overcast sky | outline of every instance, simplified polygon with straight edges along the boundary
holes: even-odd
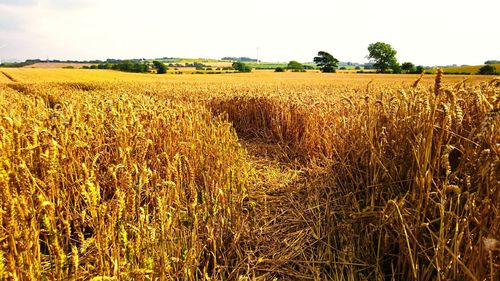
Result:
[[[413,1],[391,0],[328,0],[295,1],[291,0],[178,0],[174,1],[164,0],[0,0],[0,48],[0,56],[3,60],[35,58],[66,59],[144,58],[166,57],[219,58],[226,56],[241,56],[256,57],[259,46],[262,61],[286,61],[290,60],[311,61],[319,49],[329,52],[341,61],[366,62],[367,47],[370,43],[381,41],[391,44],[398,52],[398,61],[411,61],[416,64],[431,65],[462,64],[481,64],[488,59],[500,59],[500,24],[498,16],[500,9],[500,0],[425,0]]]

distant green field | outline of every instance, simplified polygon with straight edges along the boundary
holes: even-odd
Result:
[[[233,61],[227,60],[208,59],[202,58],[170,58],[166,59],[159,59],[167,64],[171,63],[176,64],[176,63],[180,64],[184,64],[189,63],[189,64],[196,63],[201,63],[208,66],[217,67],[222,67],[231,66]],[[289,62],[243,62],[252,68],[257,69],[274,69],[280,67],[286,68]],[[313,63],[305,63],[304,66],[309,66],[315,69],[316,65]],[[355,67],[346,67],[346,69],[350,69]]]
[[[197,58],[173,58],[169,59],[163,59],[162,61],[166,63],[177,63],[181,64],[190,63],[188,64],[195,63],[201,63],[208,66],[217,67],[222,67],[231,66],[232,61],[228,60],[206,59],[202,58],[195,59]],[[269,70],[274,69],[278,67],[286,68],[289,62],[243,62],[253,69]],[[316,69],[316,65],[313,63],[303,63],[304,66],[308,66],[312,68],[312,69]],[[342,66],[347,70],[354,70],[356,66]],[[340,67],[337,69],[341,70]],[[363,67],[360,68],[363,69]]]
[[[261,62],[259,63],[255,62],[251,62],[249,63],[245,63],[249,66],[256,69],[274,69],[278,67],[281,67],[286,68],[288,64],[288,62]],[[306,63],[302,65],[313,67],[311,68],[316,68],[316,64]]]
[[[444,73],[450,73],[448,74],[457,73],[463,73],[476,74],[481,67],[485,65],[476,65],[474,66],[467,66],[453,67],[443,68]],[[497,73],[500,73],[500,64],[490,64],[496,68]],[[431,72],[434,73],[436,69],[432,69]]]
[[[281,67],[286,68],[288,63],[284,63],[268,62],[259,62],[261,63],[253,62],[248,62],[250,63],[246,63],[249,67],[257,69],[274,69],[278,67]]]
[[[209,59],[203,58],[171,58],[169,59],[160,59],[160,61],[162,61],[166,63],[178,63],[182,64],[187,63],[194,63],[194,62],[207,64],[208,63],[228,63],[232,61],[224,60]]]

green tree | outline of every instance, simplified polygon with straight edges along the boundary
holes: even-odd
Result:
[[[400,64],[397,62],[396,62],[391,65],[392,73],[397,74],[401,74],[402,70]]]
[[[496,70],[495,66],[491,65],[484,65],[478,70],[477,74],[484,75],[494,75],[496,74]]]
[[[237,61],[239,62],[234,62],[232,65],[233,68],[239,72],[251,72],[252,68],[245,64],[246,63],[241,62]]]
[[[322,72],[328,73],[332,73],[336,71],[336,69],[338,66],[339,61],[329,53],[323,51],[319,51],[317,56],[315,57],[314,58],[314,62]]]
[[[304,71],[304,66],[300,63],[296,61],[290,61],[287,66],[287,69],[292,70],[294,72],[299,72]]]
[[[416,69],[415,73],[420,74],[424,73],[425,69],[424,66],[420,65],[416,67]]]
[[[397,68],[398,65],[396,57],[397,51],[393,49],[391,45],[383,42],[377,42],[369,45],[368,48],[369,54],[367,58],[373,61],[373,64],[375,68],[382,72],[386,72],[389,69]]]
[[[275,72],[285,72],[285,69],[282,67],[276,67],[275,70]]]
[[[156,68],[157,74],[165,74],[167,72],[168,68],[164,63],[155,60],[153,63],[154,68]]]
[[[416,69],[415,70],[415,65],[413,63],[409,62],[404,62],[403,64],[402,62],[401,69],[403,70],[407,73],[414,73]]]

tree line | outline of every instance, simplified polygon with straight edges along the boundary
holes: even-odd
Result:
[[[424,73],[425,69],[422,65],[415,66],[412,62],[405,62],[401,64],[397,61],[396,57],[397,51],[389,44],[382,42],[378,42],[368,45],[368,51],[369,53],[367,57],[375,70],[381,73],[393,73],[397,74],[401,73],[414,74],[419,74]],[[325,73],[336,72],[339,61],[329,53],[322,51],[321,50],[315,58],[314,56],[314,61],[320,70]],[[499,62],[495,60],[490,60],[485,62],[485,65],[480,68],[476,74],[483,75],[498,75],[495,66],[491,65]]]
[[[413,73],[418,74],[422,73],[426,70],[423,65],[416,66],[410,62],[405,62],[400,65],[396,58],[397,51],[390,45],[383,42],[376,42],[368,46],[369,55],[366,57],[371,61],[364,66],[370,66],[370,69],[375,69],[379,72],[384,73]],[[336,72],[339,64],[339,60],[329,53],[324,51],[319,51],[317,55],[313,60],[317,67],[321,72],[328,73]],[[289,70],[296,72],[305,71],[306,66],[301,64],[296,61],[290,61],[287,67],[279,67],[275,68],[275,72],[282,72]],[[358,66],[356,69],[360,69]]]
[[[397,51],[389,44],[382,42],[377,42],[369,45],[368,48],[369,55],[367,57],[373,66],[373,68],[382,73],[414,73],[419,74],[424,72],[424,67],[420,65],[416,66],[411,62],[405,62],[401,64],[397,61],[396,57]],[[329,73],[336,72],[338,66],[339,60],[329,53],[321,50],[315,58],[314,56],[314,62],[322,72]]]
[[[95,65],[87,66],[82,67],[85,69],[106,69],[122,71],[126,72],[143,73],[148,73],[153,70],[158,74],[165,74],[169,68],[165,64],[161,62],[156,60],[151,63],[143,61],[129,60],[118,60],[113,62],[108,60],[106,63],[100,63]]]
[[[159,60],[155,60],[151,62],[141,59],[136,59],[124,60],[116,59],[80,61],[66,60],[68,61],[52,60],[29,59],[24,62],[12,63],[1,63],[0,67],[23,67],[42,62],[90,63],[96,63],[90,66],[83,66],[83,68],[90,69],[109,69],[130,72],[144,73],[153,72],[160,74],[164,74],[169,70],[168,66]],[[401,65],[396,58],[397,51],[389,44],[382,42],[376,42],[368,46],[368,56],[369,62],[364,65],[364,69],[375,69],[381,73],[396,73],[422,74],[425,70],[424,66],[420,65],[416,66],[411,62],[403,62]],[[319,51],[317,55],[313,60],[319,70],[326,73],[336,72],[339,67],[339,60],[329,53],[324,51]],[[224,57],[223,60],[234,60],[232,67],[226,67],[222,70],[235,70],[239,72],[251,72],[253,69],[244,62],[257,62],[256,59],[245,57]],[[289,70],[296,72],[303,72],[313,66],[305,65],[293,60],[285,66],[280,66],[275,68],[275,72],[283,72]],[[476,74],[485,75],[497,75],[499,74],[493,64],[498,64],[500,61],[496,60],[489,60],[480,68]],[[183,65],[179,64],[170,64],[171,67],[178,67],[187,66],[196,67],[197,70],[212,70],[201,63],[195,62]],[[361,69],[358,65],[355,69]]]

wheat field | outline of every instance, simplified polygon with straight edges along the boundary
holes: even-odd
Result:
[[[286,73],[259,71],[249,74],[205,75],[153,75],[77,69],[3,69],[0,77],[0,280],[497,280],[500,276],[500,80],[492,77],[425,75]]]

